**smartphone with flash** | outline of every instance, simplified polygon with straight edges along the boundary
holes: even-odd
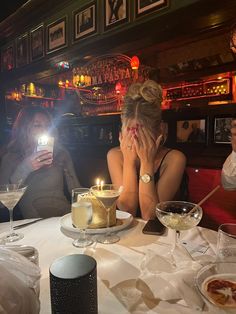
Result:
[[[163,235],[165,233],[166,227],[163,225],[161,223],[157,218],[149,220],[148,221],[145,225],[142,231],[144,234],[159,235]]]
[[[36,152],[38,152],[43,150],[47,150],[49,152],[53,153],[54,143],[54,137],[52,137],[47,135],[43,135],[39,137],[37,143]]]

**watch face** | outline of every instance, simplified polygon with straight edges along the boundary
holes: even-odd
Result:
[[[151,180],[151,176],[147,174],[143,174],[145,175],[141,176],[141,180],[145,183],[149,183]]]

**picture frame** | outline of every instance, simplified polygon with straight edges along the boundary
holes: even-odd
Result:
[[[15,66],[15,47],[13,42],[2,48],[1,53],[1,71],[4,72],[12,70]]]
[[[192,118],[190,119],[185,119],[177,120],[176,123],[176,142],[179,144],[187,144],[191,143],[196,144],[207,144],[207,118],[202,118],[196,119]]]
[[[67,16],[65,16],[47,25],[46,31],[47,41],[47,52],[48,54],[63,48],[67,46]]]
[[[92,128],[92,134],[93,142],[97,144],[112,144],[114,141],[114,134],[113,125],[111,124],[104,124],[102,125],[93,125]]]
[[[97,5],[95,1],[93,1],[88,5],[73,12],[73,42],[75,42],[81,39],[92,35],[93,34],[97,33]]]
[[[122,24],[128,22],[129,18],[128,1],[129,0],[123,0],[113,1],[105,0],[104,3],[104,31],[105,31]]]
[[[28,33],[26,33],[16,39],[16,67],[21,67],[27,65],[29,61],[29,57],[28,40]]]
[[[215,116],[214,121],[213,142],[216,144],[231,144],[231,123],[233,119],[233,118],[228,116],[226,117],[216,117]]]
[[[135,10],[136,18],[137,18],[146,14],[150,13],[154,11],[160,10],[168,7],[169,5],[169,0],[135,0],[136,4]]]
[[[30,31],[30,61],[32,62],[40,59],[44,57],[44,26],[45,25],[41,24],[39,25]]]

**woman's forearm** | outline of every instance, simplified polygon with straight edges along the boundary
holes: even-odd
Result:
[[[31,172],[32,172],[32,168],[30,166],[27,162],[23,161],[18,165],[13,173],[10,178],[10,182],[13,183],[17,183],[21,182],[23,183]]]
[[[140,177],[144,175],[144,174],[148,174],[151,178],[150,182],[147,183],[143,182],[140,178],[139,183],[139,201],[142,218],[146,220],[150,219],[155,217],[155,210],[156,204],[159,202],[156,187],[154,180],[154,163],[150,162],[144,162],[146,163],[141,163],[140,173]]]
[[[123,190],[118,200],[117,205],[119,209],[124,210],[129,212],[133,215],[135,216],[138,205],[138,177],[135,162],[132,163],[124,161],[123,168]]]

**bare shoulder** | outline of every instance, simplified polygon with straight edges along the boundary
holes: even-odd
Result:
[[[166,158],[166,162],[169,164],[171,163],[175,164],[179,163],[177,164],[186,164],[186,157],[181,151],[173,149],[174,150],[172,150],[167,154]]]
[[[112,160],[121,161],[123,158],[122,151],[121,153],[120,147],[115,147],[111,149],[110,149],[107,154],[107,159],[111,161]]]

